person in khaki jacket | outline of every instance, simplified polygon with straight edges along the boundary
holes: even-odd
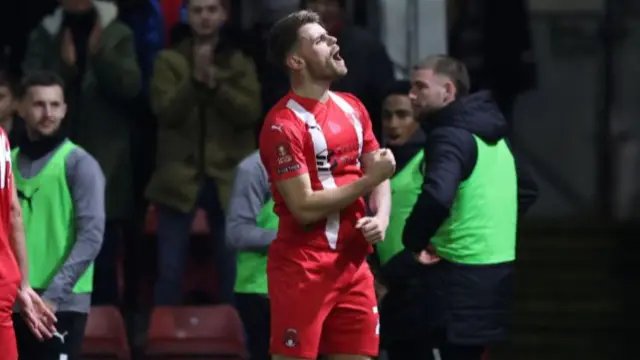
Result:
[[[236,47],[223,28],[230,10],[228,0],[188,0],[188,22],[192,35],[171,49],[162,51],[157,57],[150,85],[151,104],[158,121],[157,167],[147,188],[146,195],[157,208],[158,224],[158,261],[159,275],[155,288],[155,305],[175,305],[180,304],[182,281],[189,243],[189,233],[195,210],[200,207],[206,210],[212,236],[217,279],[219,286],[219,303],[232,303],[235,278],[235,254],[224,245],[224,213],[236,165],[255,149],[255,130],[261,112],[260,87],[253,62]]]

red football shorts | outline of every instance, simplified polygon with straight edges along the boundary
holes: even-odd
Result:
[[[12,283],[0,285],[0,351],[3,360],[17,360],[18,357],[16,341],[12,319],[12,313],[13,305],[17,296],[18,284]]]
[[[347,354],[377,357],[379,348],[379,321],[373,276],[366,261],[353,262],[346,259],[338,252],[327,250],[288,248],[284,245],[273,243],[270,249],[267,270],[271,312],[271,340],[270,349],[272,354],[307,359],[316,359],[318,355]]]

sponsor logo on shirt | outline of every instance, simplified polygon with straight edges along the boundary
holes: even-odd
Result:
[[[344,166],[358,163],[358,146],[354,144],[355,145],[348,145],[336,148],[335,150],[331,150],[325,149],[316,155],[316,165],[319,171],[324,172],[330,172],[340,165],[344,165]]]
[[[283,174],[291,172],[294,172],[300,169],[302,167],[298,164],[294,164],[289,166],[279,168],[275,171],[279,174]]]
[[[39,188],[37,188],[30,194],[32,195],[28,196],[22,191],[23,190],[17,189],[17,195],[19,199],[20,200],[26,204],[29,211],[33,211],[33,200],[35,195],[39,190]]]

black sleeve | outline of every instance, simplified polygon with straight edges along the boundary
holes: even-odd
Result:
[[[513,154],[517,175],[518,197],[518,215],[525,215],[538,198],[538,187],[534,179],[529,170],[528,164],[524,161],[522,156],[512,145],[508,140],[507,143]]]
[[[429,134],[425,149],[426,172],[421,193],[405,225],[403,236],[403,241],[405,248],[413,252],[418,252],[426,249],[431,238],[445,220],[449,217],[451,207],[455,199],[459,185],[463,181],[471,174],[475,166],[477,157],[477,148],[473,136],[467,131],[458,128],[448,127],[442,127],[434,130]]]

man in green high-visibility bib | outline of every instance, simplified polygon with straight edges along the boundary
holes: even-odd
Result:
[[[93,288],[94,262],[102,246],[105,224],[105,178],[98,162],[86,151],[69,140],[60,127],[66,113],[63,80],[53,72],[31,72],[23,79],[20,97],[20,115],[25,120],[26,133],[12,152],[12,166],[17,194],[22,208],[29,265],[29,284],[38,291],[57,316],[56,332],[51,339],[41,342],[27,329],[27,325],[18,314],[14,314],[14,323],[20,359],[38,360],[57,359],[80,360],[85,327],[91,306]]]
[[[410,96],[418,119],[428,138],[424,151],[425,174],[421,192],[404,227],[403,244],[427,270],[422,274],[420,283],[423,294],[425,319],[430,340],[436,339],[432,346],[440,351],[441,360],[480,360],[486,346],[505,340],[508,311],[510,306],[516,246],[517,215],[525,213],[537,198],[537,188],[513,154],[506,140],[508,125],[488,91],[469,94],[470,82],[467,70],[463,63],[448,56],[440,55],[429,57],[417,65],[411,76],[412,85]]]
[[[385,350],[389,360],[401,360],[413,358],[423,360],[433,359],[433,351],[426,346],[419,327],[423,321],[417,308],[421,307],[421,300],[415,293],[420,290],[411,281],[417,276],[416,271],[420,266],[411,256],[403,256],[402,238],[405,221],[410,214],[420,192],[423,180],[423,149],[426,137],[415,118],[409,94],[411,83],[405,80],[395,82],[384,99],[382,106],[383,143],[393,154],[396,160],[396,172],[390,180],[392,196],[390,216],[384,242],[376,243],[376,252],[380,267],[376,278],[384,287],[386,294],[380,298],[380,322],[381,346]]]
[[[267,289],[267,277],[266,268],[268,247],[275,237],[278,225],[278,217],[273,211],[273,202],[270,191],[266,171],[260,159],[259,153],[256,151],[243,160],[238,166],[226,218],[227,240],[227,245],[238,251],[237,258],[237,273],[235,287],[236,305],[246,330],[248,347],[252,359],[259,360],[269,360],[270,318],[270,307]]]

